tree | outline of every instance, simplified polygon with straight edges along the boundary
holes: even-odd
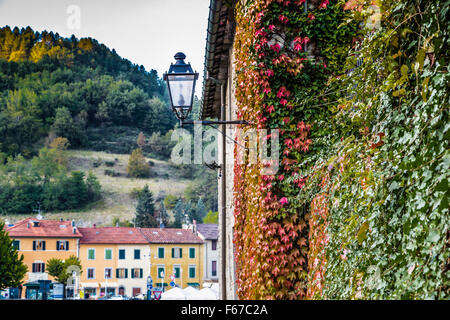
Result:
[[[4,222],[0,222],[0,290],[10,287],[17,287],[21,284],[24,277],[27,271],[27,268],[23,261],[24,258],[22,254],[19,259],[18,252],[14,247],[12,240],[4,228]]]
[[[96,176],[91,172],[90,171],[86,179],[87,192],[89,201],[96,201],[100,199],[101,197],[101,186]]]
[[[146,138],[144,134],[142,133],[144,132],[140,132],[137,139],[137,145],[138,145],[140,149],[144,149],[143,148],[146,144]]]
[[[160,225],[154,215],[155,211],[155,206],[152,192],[149,189],[148,185],[145,186],[139,195],[138,202],[136,208],[135,226],[137,227],[150,228],[157,227]]]
[[[54,277],[56,281],[65,285],[67,284],[67,282],[72,275],[72,271],[74,267],[79,270],[81,275],[82,267],[80,259],[74,255],[72,255],[64,261],[60,259],[54,258],[47,261],[46,269],[49,274]]]
[[[130,156],[128,164],[127,171],[128,176],[132,177],[143,178],[148,177],[150,174],[150,167],[142,153],[142,149],[139,148],[134,150]]]
[[[218,224],[218,212],[213,212],[211,209],[203,219],[203,223],[208,224]]]
[[[54,277],[57,282],[62,283],[61,276],[63,275],[64,269],[64,263],[61,259],[53,258],[48,260],[46,265],[46,269],[49,275]]]
[[[175,206],[173,211],[174,213],[174,220],[173,224],[172,224],[174,228],[181,228],[184,221],[184,207],[183,202],[181,198],[179,198]]]
[[[195,209],[193,210],[192,219],[193,220],[195,220],[199,222],[203,220],[203,219],[206,215],[206,209],[201,197],[200,197],[197,202]]]

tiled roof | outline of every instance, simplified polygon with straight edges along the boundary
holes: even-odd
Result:
[[[148,242],[141,232],[137,228],[125,227],[92,227],[88,228],[79,228],[79,229],[83,236],[79,243],[84,244],[90,243],[93,244],[147,244]]]
[[[197,224],[197,230],[205,239],[210,240],[217,240],[218,238],[218,225],[216,224]]]
[[[204,241],[200,238],[190,230],[174,228],[141,228],[139,229],[142,233],[147,239],[149,243],[190,243],[195,244],[197,243],[200,244]]]
[[[73,228],[70,221],[48,220],[40,220],[33,218],[27,218],[20,221],[12,226],[7,228],[7,231],[12,238],[17,237],[35,237],[39,238],[42,237],[71,238],[81,238],[82,234],[80,233],[78,228],[75,228],[75,233],[73,233]]]

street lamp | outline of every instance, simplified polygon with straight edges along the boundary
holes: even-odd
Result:
[[[177,52],[174,57],[176,61],[175,64],[171,64],[168,72],[164,74],[164,80],[167,82],[168,86],[172,109],[176,116],[181,122],[187,118],[192,109],[196,81],[198,78],[199,74],[193,71],[190,63],[186,64],[183,59],[187,58],[183,52]]]
[[[176,61],[175,64],[171,64],[168,72],[163,75],[163,79],[167,82],[171,104],[171,107],[180,123],[181,128],[184,124],[194,124],[194,121],[185,121],[192,110],[196,82],[199,74],[193,71],[190,63],[186,64],[184,60],[187,56],[181,52],[177,52],[174,57]],[[227,121],[222,120],[218,121],[212,121],[207,120],[203,121],[197,121],[195,122],[204,125],[223,124],[248,124],[248,122],[243,120]],[[224,82],[209,77],[207,80],[212,80],[221,86],[221,90],[223,91]]]

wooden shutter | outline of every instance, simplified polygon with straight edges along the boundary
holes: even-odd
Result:
[[[33,273],[37,271],[35,271],[36,269],[36,265],[34,262],[32,265],[32,271]],[[33,240],[33,244],[34,246],[34,242]]]
[[[175,249],[173,247],[172,250],[172,257],[173,259],[175,255],[174,254]]]
[[[66,241],[66,246],[65,248],[68,252],[69,248],[69,241]]]
[[[42,241],[43,244],[42,247],[45,252],[46,249],[46,241]]]
[[[116,278],[120,279],[119,278],[119,269],[116,269]]]
[[[179,248],[179,256],[180,254],[179,258],[182,258],[182,248]]]
[[[134,275],[134,270],[136,269],[131,269],[131,278],[135,278]]]
[[[33,251],[37,250],[36,249],[36,241],[33,241]]]
[[[141,267],[140,272],[140,278],[143,278],[143,270]]]
[[[126,267],[125,272],[125,278],[128,278],[128,270]]]
[[[56,248],[58,252],[60,249],[60,241],[56,241]]]

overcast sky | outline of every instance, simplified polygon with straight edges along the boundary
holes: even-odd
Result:
[[[35,31],[50,31],[57,32],[64,37],[69,37],[73,34],[77,37],[92,37],[112,49],[114,48],[119,55],[139,65],[143,65],[148,72],[151,68],[157,70],[160,77],[174,60],[173,55],[179,51],[184,52],[187,57],[186,62],[191,62],[193,69],[200,73],[200,80],[196,91],[198,95],[201,91],[206,38],[207,21],[208,17],[210,0],[0,0],[0,26],[21,27],[31,26]]]

